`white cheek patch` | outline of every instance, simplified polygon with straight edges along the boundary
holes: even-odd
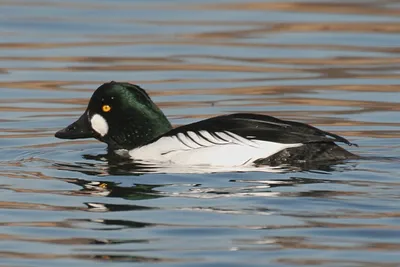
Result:
[[[93,129],[94,130],[102,136],[105,136],[108,132],[109,128],[108,124],[104,118],[100,115],[98,114],[96,114],[91,117],[90,122]]]

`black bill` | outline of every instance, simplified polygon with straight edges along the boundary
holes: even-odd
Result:
[[[62,139],[77,139],[90,138],[94,137],[94,133],[89,124],[87,113],[86,111],[78,120],[65,128],[56,132],[55,137]]]

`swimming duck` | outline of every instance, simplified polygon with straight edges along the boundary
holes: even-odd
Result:
[[[134,84],[117,82],[112,81],[101,85],[94,93],[89,102],[87,109],[78,120],[60,131],[56,132],[55,137],[65,139],[95,138],[100,141],[108,144],[109,150],[126,155],[135,160],[147,162],[159,162],[183,165],[232,166],[252,166],[267,165],[274,166],[298,162],[321,161],[339,161],[358,157],[335,144],[337,142],[349,145],[354,145],[344,138],[335,134],[324,131],[303,123],[278,119],[271,116],[256,114],[240,113],[218,116],[175,128],[173,128],[164,114],[151,99],[144,89]]]

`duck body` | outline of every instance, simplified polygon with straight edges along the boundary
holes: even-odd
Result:
[[[73,139],[93,137],[108,144],[109,149],[119,154],[127,155],[134,160],[154,163],[158,162],[189,166],[197,165],[233,167],[238,166],[258,166],[262,165],[277,166],[322,161],[340,161],[358,157],[335,144],[339,142],[349,145],[354,145],[344,138],[303,123],[283,120],[266,115],[241,113],[219,116],[182,126],[173,129],[169,122],[143,89],[133,84],[112,82],[101,85],[93,95],[85,112],[78,121],[56,133],[56,137],[66,139]]]
[[[172,163],[184,165],[245,166],[265,164],[276,166],[294,161],[301,162],[307,160],[346,159],[353,155],[338,146],[333,142],[343,142],[347,144],[352,144],[344,138],[320,130],[305,124],[280,120],[270,116],[255,114],[239,113],[215,117],[173,129],[147,144],[129,151],[129,156],[134,159],[149,161],[168,161]]]

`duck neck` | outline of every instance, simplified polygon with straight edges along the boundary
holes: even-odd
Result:
[[[151,142],[160,136],[172,129],[171,125],[167,118],[162,114],[157,115],[152,118],[135,118],[136,116],[129,116],[118,120],[114,125],[110,125],[110,132],[99,140],[108,144],[108,149],[110,150],[125,149],[130,150],[147,144]]]

